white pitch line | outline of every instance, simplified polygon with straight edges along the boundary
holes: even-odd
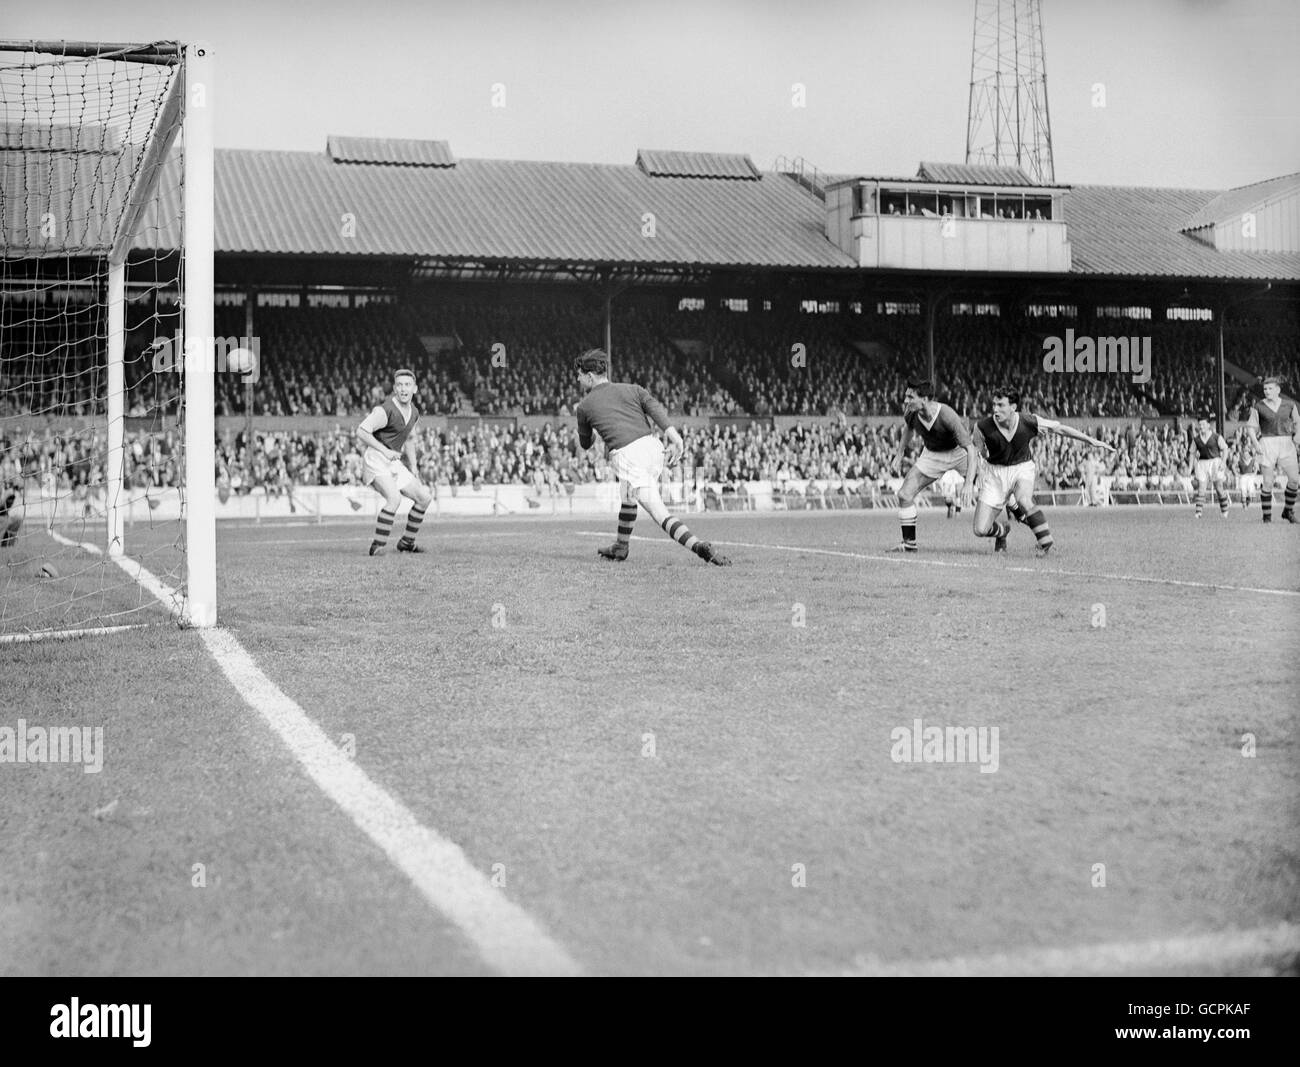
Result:
[[[1295,957],[1300,954],[1300,926],[1281,922],[1275,927],[1184,936],[1140,942],[1118,942],[1061,949],[1032,949],[1016,952],[925,961],[884,962],[868,957],[860,957],[848,968],[820,973],[845,977],[1013,977],[1145,975],[1179,968],[1203,971],[1230,966],[1294,966]]]
[[[527,913],[507,899],[469,860],[459,846],[421,824],[411,811],[377,784],[340,751],[300,707],[269,680],[235,638],[221,629],[202,629],[201,636],[224,673],[246,702],[268,722],[315,782],[415,884],[428,900],[469,938],[492,969],[511,975],[579,975],[580,967]]]
[[[303,709],[270,681],[239,642],[225,630],[204,628],[199,631],[214,659],[245,702],[263,717],[314,781],[412,881],[430,903],[468,938],[491,968],[507,975],[578,976],[582,969],[524,910],[507,899],[471,862],[460,847],[422,824],[406,806],[376,783],[340,751]],[[135,579],[167,605],[182,597],[133,560]],[[82,547],[99,554],[98,547],[83,543]]]
[[[1291,597],[1300,597],[1300,591],[1265,587],[1251,587],[1142,576],[1075,571],[1035,566],[1000,566],[997,571],[1040,575],[1044,574],[1098,580],[1122,581]],[[809,547],[762,543],[739,542],[710,539],[714,545],[759,549],[874,561],[906,566],[928,566],[967,569],[987,570],[986,564],[924,558],[918,558],[914,554],[880,555]],[[580,536],[609,537],[608,531],[577,531]],[[667,539],[632,535],[632,540],[671,543]]]
[[[125,573],[159,600],[173,616],[184,618],[184,596],[178,591],[166,585],[134,559],[126,555],[110,556],[106,558],[118,565]],[[89,542],[76,542],[50,529],[47,531],[54,540],[67,546],[79,548],[93,555],[105,555],[101,547]]]

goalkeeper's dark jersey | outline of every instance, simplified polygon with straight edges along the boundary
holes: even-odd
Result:
[[[585,450],[593,445],[592,430],[598,433],[610,451],[620,449],[648,434],[652,424],[666,430],[671,424],[664,406],[641,386],[629,383],[604,382],[593,387],[576,407],[580,446]]]

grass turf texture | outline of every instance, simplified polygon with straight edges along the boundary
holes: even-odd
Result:
[[[1300,597],[1169,584],[1174,581],[1300,591],[1297,530],[1234,510],[1228,523],[1173,509],[1049,510],[1057,545],[1049,559],[1034,559],[1030,533],[1017,525],[1006,557],[970,535],[969,519],[923,513],[918,556],[884,557],[899,531],[889,514],[697,515],[687,522],[736,561],[731,569],[710,568],[640,517],[628,563],[602,562],[594,549],[611,541],[614,520],[426,522],[423,556],[367,557],[368,524],[222,526],[219,532],[221,618],[264,670],[334,738],[354,734],[358,763],[428,824],[457,842],[592,973],[789,973],[834,970],[861,960],[923,960],[1247,929],[1300,920],[1300,748],[1294,706]],[[10,649],[9,726],[20,712],[31,722],[104,724],[108,756],[101,776],[72,767],[0,767],[0,898],[20,928],[3,955],[10,973],[477,972],[472,953],[300,772],[211,664],[196,635],[165,630]],[[1000,769],[991,775],[972,764],[894,763],[890,733],[919,717],[928,725],[998,727]],[[133,812],[127,849],[91,816],[112,794]],[[190,863],[209,862],[226,880],[204,891],[189,888]],[[1255,735],[1256,758],[1242,757],[1244,733]],[[1094,864],[1105,864],[1106,887],[1093,887]],[[66,943],[48,931],[86,930]]]

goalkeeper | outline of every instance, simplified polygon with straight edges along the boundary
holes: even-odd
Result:
[[[613,545],[597,550],[605,560],[626,561],[638,504],[677,542],[707,562],[720,566],[729,566],[731,561],[715,552],[711,544],[694,536],[682,521],[670,515],[657,487],[665,462],[665,447],[651,431],[652,423],[662,429],[669,442],[667,463],[672,466],[680,459],[684,446],[680,433],[671,424],[664,406],[640,385],[610,382],[608,357],[602,349],[591,349],[574,360],[579,384],[585,395],[576,408],[580,447],[586,451],[594,445],[593,432],[599,434],[608,449],[611,464],[620,482],[621,501],[617,539]]]

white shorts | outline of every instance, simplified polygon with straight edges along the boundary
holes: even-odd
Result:
[[[1267,436],[1260,438],[1259,461],[1261,468],[1285,469],[1293,473],[1297,466],[1297,452],[1295,442],[1288,436]]]
[[[936,479],[949,470],[956,470],[965,478],[968,459],[967,451],[962,446],[945,452],[934,452],[924,447],[913,468],[929,478]]]
[[[418,480],[401,459],[389,460],[376,449],[368,448],[364,452],[362,483],[371,486],[376,476],[388,476],[396,481],[399,492],[419,484]]]
[[[978,501],[996,511],[1004,506],[1009,496],[1014,495],[1023,507],[1032,507],[1036,468],[1034,462],[1028,461],[1020,464],[1005,466],[984,463]]]
[[[1227,475],[1226,466],[1221,457],[1202,460],[1198,459],[1195,465],[1195,480],[1203,486],[1210,483],[1225,480]]]
[[[623,503],[635,503],[637,491],[644,488],[658,488],[664,464],[665,449],[661,441],[653,435],[646,435],[621,448],[610,452],[611,467],[619,480]]]
[[[945,497],[952,497],[960,492],[964,484],[964,475],[954,468],[946,471],[938,480],[938,486]]]

